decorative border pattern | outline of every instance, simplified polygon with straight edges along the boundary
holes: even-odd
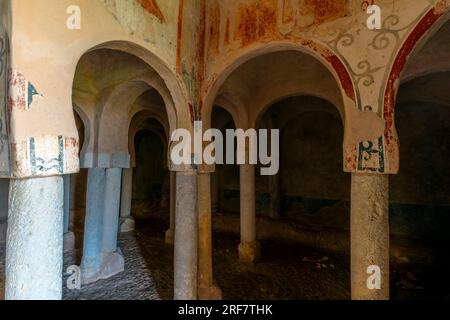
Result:
[[[37,90],[33,84],[26,80],[25,76],[20,72],[16,70],[12,70],[10,73],[9,82],[9,93],[8,104],[10,112],[15,109],[17,109],[25,111],[30,109],[33,102],[34,96],[42,96]]]
[[[78,151],[79,147],[77,138],[70,138],[62,136],[56,136],[44,135],[46,136],[32,137],[21,143],[12,144],[13,164],[13,176],[16,178],[23,178],[41,176],[48,176],[74,173],[78,172]]]

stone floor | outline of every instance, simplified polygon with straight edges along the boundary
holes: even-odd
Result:
[[[290,247],[286,245],[267,243],[263,243],[263,258],[254,268],[238,262],[237,250],[238,242],[232,237],[222,235],[215,240],[214,259],[216,280],[223,291],[224,299],[248,299],[252,300],[281,299],[349,299],[349,271],[344,259],[335,255],[317,252],[306,248]],[[127,271],[112,278],[83,287],[81,291],[72,291],[65,289],[64,298],[72,300],[99,299],[105,300],[128,299],[136,300],[159,299],[171,299],[173,290],[173,259],[172,248],[165,245],[163,241],[163,232],[158,233],[154,228],[146,226],[133,233],[121,235],[119,243],[125,257]],[[78,260],[66,253],[65,262],[66,268]],[[299,253],[293,255],[293,250]]]
[[[81,291],[64,289],[64,299],[70,300],[151,300],[172,299],[173,285],[173,270],[172,263],[173,259],[172,248],[164,245],[163,236],[154,235],[145,229],[131,233],[121,234],[119,241],[119,246],[125,258],[125,272],[107,280],[103,280],[83,287]],[[80,256],[74,258],[72,254],[66,252],[65,257],[65,271],[69,265],[75,264],[79,265]],[[66,282],[66,276],[63,281]]]
[[[257,300],[276,299],[303,299],[307,300],[324,299],[350,299],[349,256],[316,250],[295,245],[275,242],[262,242],[262,260],[252,267],[239,263],[237,253],[238,240],[234,237],[217,233],[214,238],[214,272],[218,285],[222,288],[224,300],[241,299]],[[156,223],[138,224],[138,230],[132,233],[120,235],[119,244],[126,259],[126,271],[112,278],[83,287],[80,291],[64,290],[64,300],[148,300],[171,299],[173,290],[173,249],[163,243],[164,225]],[[392,299],[449,298],[445,285],[436,274],[436,269],[427,270],[420,267],[413,268],[409,267],[392,266]],[[65,254],[65,268],[73,264],[79,264],[79,249],[77,254]],[[0,248],[0,289],[4,276],[4,250]]]

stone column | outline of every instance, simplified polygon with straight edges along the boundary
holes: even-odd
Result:
[[[175,223],[176,200],[176,173],[174,172],[170,172],[170,226],[168,231],[167,229],[165,236],[165,240],[166,244],[171,245],[175,244],[174,243]]]
[[[122,255],[118,250],[117,243],[119,228],[120,201],[121,191],[122,169],[114,168],[106,169],[106,175],[104,201],[103,223],[102,236],[102,266],[99,278],[102,279],[107,279],[123,271],[124,271],[124,259]]]
[[[71,209],[71,180],[72,180],[70,175],[66,175],[63,177],[64,181],[64,252],[72,252],[75,247],[75,237],[74,233],[70,231],[70,227],[71,219],[70,215]]]
[[[389,176],[383,175],[352,174],[351,201],[351,271],[352,299],[357,300],[389,300]]]
[[[91,168],[88,173],[88,182],[86,200],[86,210],[84,235],[83,256],[81,265],[82,279],[83,283],[87,284],[97,280],[101,269],[102,255],[103,219],[104,205],[104,199],[106,175],[106,170],[99,168]]]
[[[70,200],[71,184],[71,180],[70,175],[66,175],[62,178],[64,179],[64,234],[68,233],[69,232],[70,222]]]
[[[199,254],[198,277],[198,298],[201,300],[221,300],[222,296],[221,290],[216,286],[214,285],[213,276],[213,262],[212,255],[213,251],[212,240],[211,198],[211,182],[211,173],[198,173],[198,207],[199,239]]]
[[[123,169],[122,180],[121,200],[120,209],[120,217],[121,222],[120,231],[123,233],[130,232],[135,230],[135,222],[131,214],[132,197],[133,179],[133,168]]]
[[[5,296],[7,300],[62,300],[63,247],[63,177],[56,177],[15,180],[10,180],[9,209],[9,215],[7,239]]]
[[[174,265],[174,300],[197,300],[197,277],[198,255],[198,225],[197,202],[197,178],[195,172],[177,172],[176,177],[176,204]]]
[[[255,176],[255,165],[240,165],[240,207],[241,211],[240,215],[241,231],[241,242],[239,246],[239,257],[242,262],[249,263],[253,263],[258,259],[260,250],[259,245],[256,239],[256,207]]]

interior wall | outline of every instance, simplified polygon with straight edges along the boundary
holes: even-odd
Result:
[[[410,237],[433,241],[449,241],[448,231],[450,227],[450,165],[448,161],[450,157],[450,106],[432,102],[413,102],[402,103],[397,106],[397,126],[402,145],[401,150],[402,165],[399,174],[391,177],[390,193],[391,197],[391,208],[390,212],[393,228],[396,233]]]
[[[133,185],[133,200],[140,200],[157,201],[161,199],[163,195],[163,190],[167,184],[166,181],[170,178],[168,170],[164,165],[164,145],[159,136],[149,131],[141,131],[136,136],[135,142],[136,148],[136,166],[134,170]]]
[[[281,159],[279,176],[281,199],[281,215],[297,219],[301,219],[305,216],[309,217],[316,214],[320,215],[320,208],[334,206],[342,202],[347,203],[349,199],[350,187],[350,175],[343,172],[342,153],[343,131],[342,121],[336,108],[327,101],[312,97],[296,97],[283,100],[271,107],[267,114],[271,114],[274,129],[281,128],[280,155]],[[239,166],[224,165],[217,168],[219,177],[220,211],[239,213]],[[256,187],[257,197],[257,214],[261,216],[268,215],[272,195],[270,191],[270,177],[260,176],[257,169]],[[222,109],[215,109],[213,116],[213,125],[226,124],[228,129],[234,128],[231,116]],[[335,211],[339,218],[327,216],[319,218],[323,223],[334,224],[336,219],[340,220],[343,227],[347,227],[340,212]]]
[[[280,154],[281,162],[279,175],[281,199],[281,217],[287,217],[304,223],[349,230],[349,224],[351,175],[343,172],[342,153],[343,130],[342,121],[334,106],[323,100],[311,97],[297,97],[283,100],[271,107],[267,113],[271,116],[275,128],[281,128]],[[397,109],[397,125],[402,143],[401,152],[402,163],[400,173],[391,177],[391,203],[390,207],[391,233],[398,236],[429,241],[448,240],[448,231],[450,227],[450,166],[448,162],[450,155],[450,126],[450,107],[437,103],[416,102],[400,103]],[[219,211],[239,214],[239,167],[225,165],[216,167],[219,178]],[[269,215],[271,196],[269,185],[271,179],[257,175],[256,185],[257,197],[257,213],[260,217]],[[222,109],[213,113],[213,124],[234,128],[231,116]]]

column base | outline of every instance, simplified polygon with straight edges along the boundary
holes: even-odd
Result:
[[[131,232],[135,230],[135,222],[134,218],[130,217],[129,217],[121,219],[120,233],[126,233]]]
[[[125,262],[122,254],[119,248],[118,251],[111,253],[105,254],[102,259],[101,267],[99,272],[86,276],[82,275],[82,284],[86,285],[102,280],[108,279],[124,271],[125,269]]]
[[[199,300],[210,301],[217,301],[222,300],[222,291],[218,286],[214,285],[213,286],[205,288],[199,287],[198,290],[198,296]]]
[[[74,251],[75,249],[75,234],[72,232],[68,232],[64,234],[64,240],[63,238],[64,244],[64,253],[69,253]]]
[[[174,230],[170,229],[166,231],[165,236],[165,241],[166,245],[174,245]]]
[[[247,263],[251,264],[256,262],[260,257],[260,246],[259,242],[256,241],[252,243],[246,242],[242,242],[239,246],[239,258],[241,262]]]

